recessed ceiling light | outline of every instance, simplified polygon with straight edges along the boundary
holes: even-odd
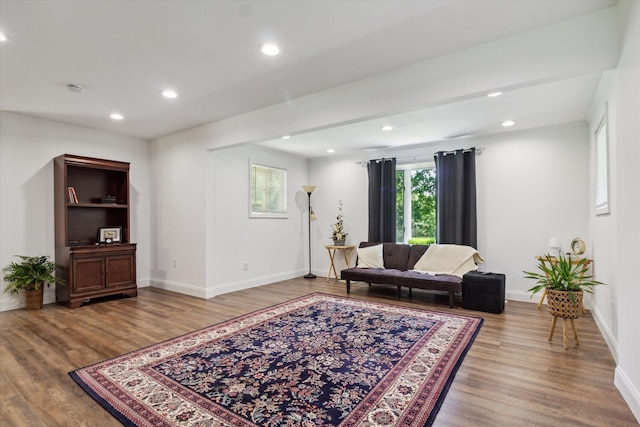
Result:
[[[514,125],[515,123],[515,122],[511,120],[506,120],[508,121],[504,121],[502,124],[503,127],[509,127]]]
[[[501,95],[503,93],[499,91],[495,91],[497,92],[492,92],[487,94],[488,97],[496,97]]]
[[[330,148],[325,151],[328,153],[334,153],[335,151],[335,149],[331,148]]]
[[[0,42],[3,42],[7,40],[7,36],[4,33],[0,32]]]
[[[389,125],[386,125],[379,128],[383,131],[390,131],[394,128],[393,127]]]
[[[262,53],[269,56],[273,56],[278,55],[280,51],[277,45],[269,43],[265,44],[260,45],[260,49]]]
[[[113,119],[116,120],[122,120],[124,117],[119,113],[113,113],[109,116]]]
[[[282,139],[289,139],[292,137],[289,135],[286,135],[282,136]]]
[[[172,99],[175,98],[177,98],[178,94],[174,91],[170,89],[166,89],[161,92],[161,93],[164,97]]]

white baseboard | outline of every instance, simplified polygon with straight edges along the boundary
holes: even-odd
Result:
[[[292,272],[254,278],[232,282],[210,287],[201,287],[159,279],[150,279],[150,286],[175,292],[206,299],[212,298],[218,295],[260,286],[280,281],[292,279],[296,277],[300,277],[306,273],[302,271],[294,271]]]
[[[614,383],[620,392],[639,423],[640,423],[640,391],[637,390],[621,368],[618,365],[615,370]]]
[[[11,295],[5,294],[0,297],[0,312],[5,311],[20,309],[26,307],[26,303],[24,293],[21,293],[17,295]],[[43,305],[48,304],[55,303],[55,289],[54,285],[49,287],[45,287],[43,295]]]
[[[16,297],[12,297],[4,299],[0,301],[0,311],[6,311],[23,308],[27,305],[26,304],[23,296],[20,298]]]
[[[505,297],[507,300],[524,302],[535,303],[539,302],[540,295],[538,294],[531,296],[530,292],[522,291],[515,291],[506,289],[505,293]]]
[[[607,344],[614,359],[617,364],[618,361],[618,344],[616,339],[613,333],[607,324],[604,318],[600,312],[596,307],[592,307],[591,310],[592,315],[604,339]]]
[[[292,271],[292,272],[260,277],[228,283],[214,287],[212,290],[214,294],[213,296],[227,293],[250,288],[264,285],[280,281],[294,279],[292,278],[301,277],[309,271]]]
[[[150,279],[149,285],[152,287],[166,290],[188,295],[196,297],[205,299],[209,298],[206,291],[207,291],[204,287],[191,285],[182,283],[159,279]]]

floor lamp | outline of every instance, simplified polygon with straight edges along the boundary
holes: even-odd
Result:
[[[308,214],[309,212],[308,221],[308,242],[309,248],[308,246],[309,262],[309,273],[304,276],[305,279],[315,279],[316,275],[312,274],[311,269],[311,221],[315,221],[316,217],[311,207],[310,199],[313,191],[315,190],[316,186],[306,185],[302,187],[308,196]]]

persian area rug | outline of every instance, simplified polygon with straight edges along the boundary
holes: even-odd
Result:
[[[423,426],[431,425],[459,366],[483,323],[483,319],[321,294],[311,294],[71,372],[72,378],[101,405],[125,425],[138,426]]]

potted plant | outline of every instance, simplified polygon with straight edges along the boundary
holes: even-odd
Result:
[[[557,258],[547,254],[537,258],[539,272],[525,272],[525,278],[536,280],[536,285],[528,290],[532,296],[541,290],[546,293],[549,312],[554,316],[564,318],[577,318],[582,315],[583,307],[582,302],[583,292],[593,293],[593,287],[604,283],[593,279],[592,275],[586,275],[590,265],[586,258],[574,258],[560,254]]]
[[[339,212],[336,218],[336,223],[332,224],[332,238],[334,242],[334,245],[339,246],[345,246],[345,240],[348,234],[344,229],[342,207],[343,203],[341,199],[339,202]]]
[[[34,257],[18,255],[22,262],[13,262],[6,266],[2,270],[3,278],[6,283],[3,293],[17,294],[25,290],[26,304],[26,310],[42,309],[44,283],[61,283],[60,279],[56,278],[53,274],[57,267],[55,263],[50,260],[48,256],[38,256]]]

